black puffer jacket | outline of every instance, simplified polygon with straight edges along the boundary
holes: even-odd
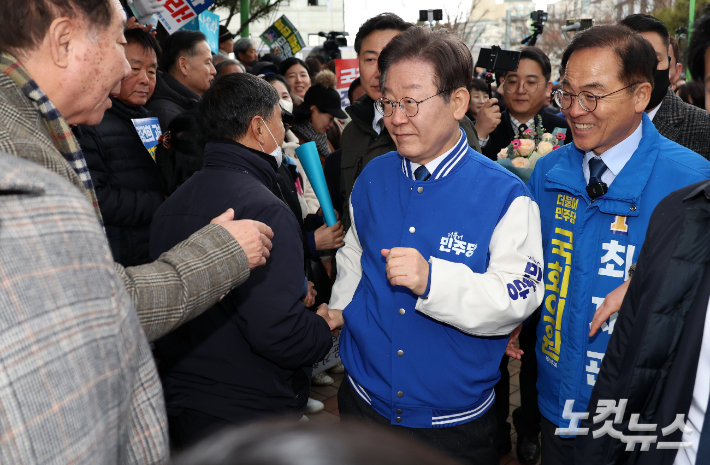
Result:
[[[167,131],[168,126],[175,117],[185,112],[196,108],[200,100],[200,96],[179,82],[167,72],[158,72],[157,77],[155,90],[152,96],[145,106],[145,108],[158,118],[163,132]]]
[[[157,166],[141,141],[131,120],[150,116],[148,111],[141,107],[131,108],[112,98],[112,107],[106,113],[101,123],[95,126],[81,126],[81,136],[79,141],[85,156],[95,188],[114,260],[125,266],[135,266],[150,262],[148,249],[150,226],[153,215],[165,198],[160,192]]]

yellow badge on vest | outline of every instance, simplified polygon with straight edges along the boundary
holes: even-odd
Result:
[[[615,216],[615,220],[611,223],[610,230],[613,234],[628,235],[628,217],[624,216]]]

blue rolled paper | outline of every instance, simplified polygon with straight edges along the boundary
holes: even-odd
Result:
[[[324,216],[325,221],[328,226],[333,226],[337,221],[335,213],[319,156],[315,142],[311,141],[299,146],[295,151],[302,165],[318,199]]]

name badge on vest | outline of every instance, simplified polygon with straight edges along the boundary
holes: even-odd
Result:
[[[155,162],[155,151],[162,133],[159,122],[157,117],[148,117],[150,118],[133,119],[131,120],[141,140]]]

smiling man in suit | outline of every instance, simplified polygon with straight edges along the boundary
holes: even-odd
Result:
[[[477,122],[478,135],[483,154],[494,160],[501,149],[507,147],[517,134],[521,134],[535,122],[539,114],[542,118],[542,122],[546,132],[551,132],[556,128],[569,128],[565,119],[547,112],[544,104],[546,93],[551,92],[551,65],[548,57],[538,47],[524,47],[521,52],[520,62],[517,70],[507,72],[499,92],[503,95],[507,106],[506,110],[502,113],[500,122],[491,133],[485,133],[481,128],[485,127],[482,120]],[[483,112],[481,119],[489,116]],[[571,139],[568,132],[568,139]]]

